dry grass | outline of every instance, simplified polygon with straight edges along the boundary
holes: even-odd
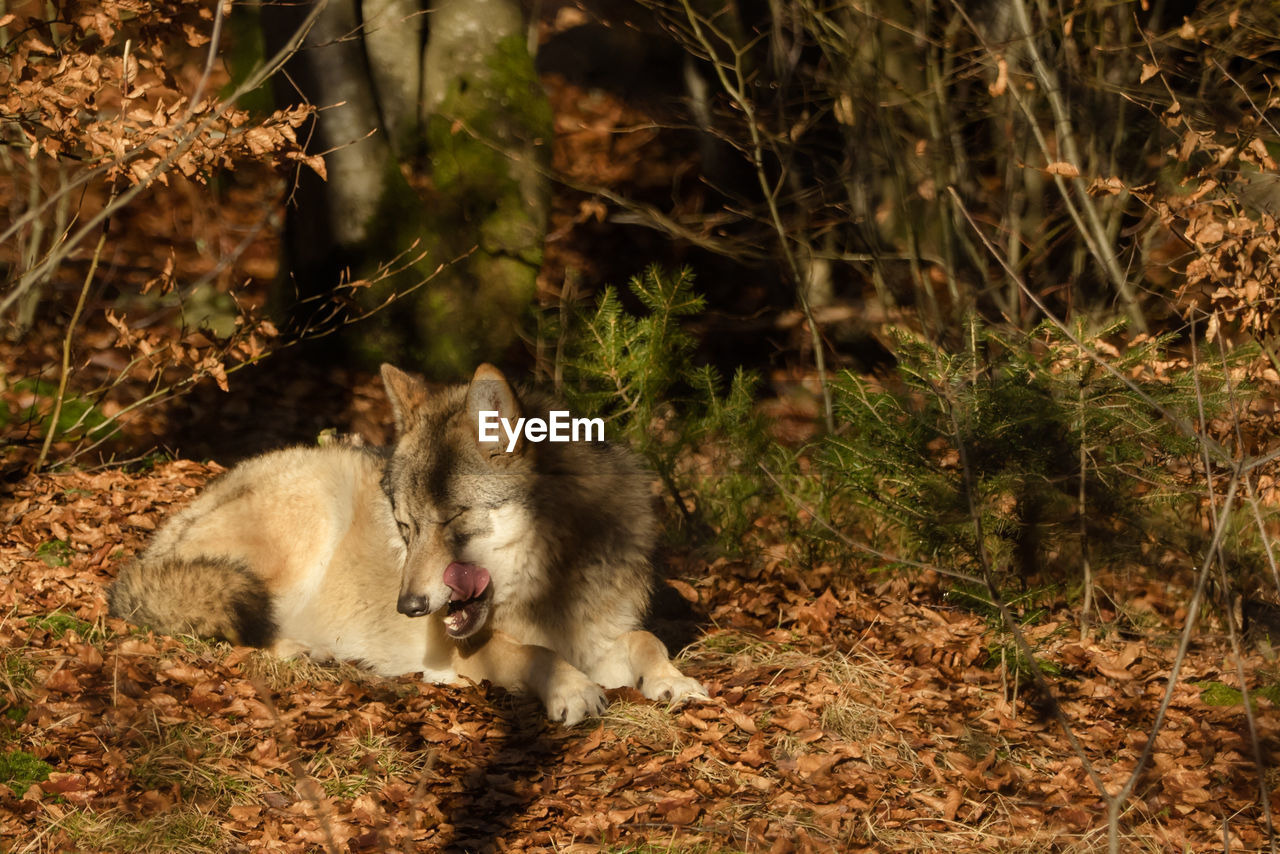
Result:
[[[953,854],[957,852],[991,852],[995,854],[1041,854],[1052,851],[1061,854],[1102,854],[1108,847],[1105,829],[1076,834],[1057,829],[1029,829],[1019,826],[1015,833],[1010,823],[1013,806],[1000,799],[978,823],[954,821],[950,830],[920,830],[909,828],[885,828],[870,820],[866,824],[868,837],[884,850],[914,854]],[[1137,829],[1120,835],[1120,850],[1134,854],[1159,854],[1171,850],[1155,836]]]
[[[184,805],[146,818],[127,815],[119,811],[97,811],[87,808],[67,813],[34,838],[12,850],[12,854],[61,854],[67,849],[49,847],[48,839],[53,830],[61,830],[75,843],[77,851],[105,854],[213,854],[227,851],[232,841],[230,834],[224,829],[215,814],[194,806]]]
[[[608,730],[623,739],[635,739],[651,746],[656,751],[678,752],[684,745],[680,729],[675,723],[672,715],[665,707],[646,702],[632,702],[620,701],[611,704],[600,718],[600,723]]]
[[[842,697],[825,705],[820,712],[819,722],[822,729],[843,741],[858,743],[876,738],[882,729],[882,711],[875,706],[856,700],[849,696]]]
[[[360,683],[378,680],[378,676],[353,664],[346,662],[319,660],[303,654],[282,658],[264,650],[253,650],[244,660],[242,666],[247,677],[260,679],[273,692],[287,692],[298,687],[312,686],[318,683],[350,681]]]
[[[133,748],[130,753],[131,774],[147,791],[170,791],[176,788],[186,801],[219,808],[250,798],[261,781],[258,776],[239,771],[256,767],[251,762],[237,762],[252,746],[240,733],[222,731],[196,720],[174,724],[162,722],[153,716],[142,720],[142,728],[133,732]]]

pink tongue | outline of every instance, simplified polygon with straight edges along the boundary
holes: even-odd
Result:
[[[446,568],[443,579],[445,584],[452,590],[451,601],[460,601],[472,599],[484,592],[490,582],[490,575],[486,569],[472,564],[453,562]]]

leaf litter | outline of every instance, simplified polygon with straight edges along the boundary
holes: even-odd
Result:
[[[686,554],[670,560],[676,588],[705,618],[699,638],[682,653],[682,667],[708,685],[713,701],[668,711],[627,688],[610,692],[613,704],[601,719],[573,729],[550,725],[536,702],[486,685],[454,687],[375,678],[352,666],[276,660],[260,651],[146,633],[106,615],[105,586],[165,515],[189,499],[219,467],[179,459],[138,474],[115,469],[30,477],[3,496],[0,560],[0,750],[47,764],[48,779],[0,781],[0,846],[6,851],[210,851],[625,850],[645,843],[674,850],[767,851],[1103,850],[1106,808],[1060,729],[1029,690],[992,660],[986,623],[944,602],[932,577],[885,579],[846,567],[801,568],[776,551],[763,562],[706,561]],[[1267,844],[1243,706],[1206,703],[1200,684],[1234,681],[1226,642],[1209,634],[1193,645],[1145,774],[1123,814],[1121,838],[1133,850],[1222,850],[1225,831],[1232,850],[1256,850]],[[1040,656],[1061,670],[1052,687],[1095,769],[1111,792],[1120,789],[1143,750],[1170,671],[1175,648],[1159,638],[1085,641],[1053,621],[1033,629]],[[1254,694],[1264,760],[1280,763],[1274,706]],[[43,561],[41,548],[63,543],[65,563]],[[1246,662],[1246,673],[1267,672],[1260,658]]]

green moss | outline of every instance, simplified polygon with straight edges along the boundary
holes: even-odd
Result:
[[[36,549],[35,554],[50,567],[63,567],[68,565],[70,555],[74,553],[69,544],[62,540],[55,539],[41,544]]]
[[[551,134],[553,123],[553,114],[548,100],[542,92],[533,60],[527,50],[525,37],[520,34],[513,34],[499,40],[487,64],[494,73],[495,90],[503,107],[510,108],[520,107],[525,117],[525,123],[530,130],[540,131],[540,135],[533,139],[546,140]]]
[[[540,266],[542,259],[542,243],[543,231],[538,222],[530,214],[529,207],[518,193],[507,193],[498,202],[491,214],[482,221],[479,228],[479,245],[486,253],[508,255],[534,267]]]
[[[230,294],[220,291],[210,283],[196,287],[184,296],[172,300],[181,308],[184,327],[195,329],[204,329],[220,339],[227,339],[236,332],[239,315],[239,308],[235,300]]]
[[[94,625],[62,611],[56,611],[46,615],[29,617],[26,622],[31,626],[47,631],[56,638],[60,639],[73,629],[82,638],[87,639],[94,631]]]
[[[18,651],[0,656],[0,683],[15,691],[24,691],[30,687],[34,666],[30,660]]]
[[[479,361],[499,359],[518,338],[536,295],[536,277],[543,255],[546,210],[537,197],[547,182],[535,162],[545,160],[545,146],[529,144],[549,138],[553,118],[521,36],[501,38],[479,71],[452,81],[441,105],[424,125],[429,180],[425,198],[407,182],[394,161],[388,162],[387,191],[368,229],[370,244],[360,250],[365,259],[396,259],[403,270],[353,295],[364,312],[372,312],[395,294],[418,288],[400,303],[378,311],[347,336],[354,354],[362,363],[398,362],[440,379],[465,378]],[[357,277],[376,279],[375,264],[355,267]],[[465,255],[469,256],[436,274],[438,265]]]
[[[450,255],[438,230],[424,213],[425,202],[403,177],[396,162],[390,159],[379,207],[368,226],[369,242],[360,249],[364,261],[353,268],[354,276],[374,283],[353,292],[353,298],[363,314],[372,313],[372,317],[344,336],[357,359],[367,365],[406,360],[408,341],[421,334],[405,316],[413,313],[402,304],[382,308],[394,295],[409,292],[432,275],[436,267]],[[412,305],[422,300],[430,285],[398,298]],[[380,274],[379,264],[387,264],[398,273],[386,276]]]
[[[106,419],[89,398],[76,395],[68,390],[64,395],[56,430],[56,437],[68,439],[92,435],[101,436],[104,428],[109,426]],[[16,417],[18,421],[39,425],[42,432],[47,432],[52,426],[52,416],[57,395],[57,384],[43,380],[23,379],[13,384],[12,388],[18,391],[29,392],[35,400]],[[10,419],[6,414],[5,421]]]
[[[26,751],[14,750],[0,755],[0,782],[12,789],[18,797],[22,796],[31,785],[46,781],[54,768]]]
[[[519,179],[514,175],[515,163],[499,147],[519,142],[540,145],[550,138],[553,126],[550,106],[537,78],[532,59],[526,50],[523,37],[512,35],[499,40],[484,64],[484,71],[473,76],[461,75],[452,82],[438,111],[428,121],[426,131],[431,163],[431,175],[437,190],[449,194],[458,191],[483,194],[490,190],[489,198],[499,202]]]
[[[426,125],[431,177],[435,190],[447,196],[487,190],[497,191],[508,177],[498,162],[499,155],[462,130],[454,131],[454,122],[446,116],[457,115],[456,111],[466,112],[467,98],[454,89],[444,103],[445,115],[431,115]]]
[[[1205,704],[1212,706],[1225,706],[1242,705],[1244,701],[1243,692],[1237,688],[1218,681],[1205,681],[1192,683],[1201,690],[1200,700]],[[1256,702],[1256,698],[1261,697],[1274,704],[1280,704],[1280,684],[1273,681],[1255,688],[1250,693],[1252,702]]]

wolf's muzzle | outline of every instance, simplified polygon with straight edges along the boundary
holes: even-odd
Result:
[[[421,617],[430,613],[429,598],[422,594],[402,593],[399,597],[397,603],[397,611],[409,617]]]

